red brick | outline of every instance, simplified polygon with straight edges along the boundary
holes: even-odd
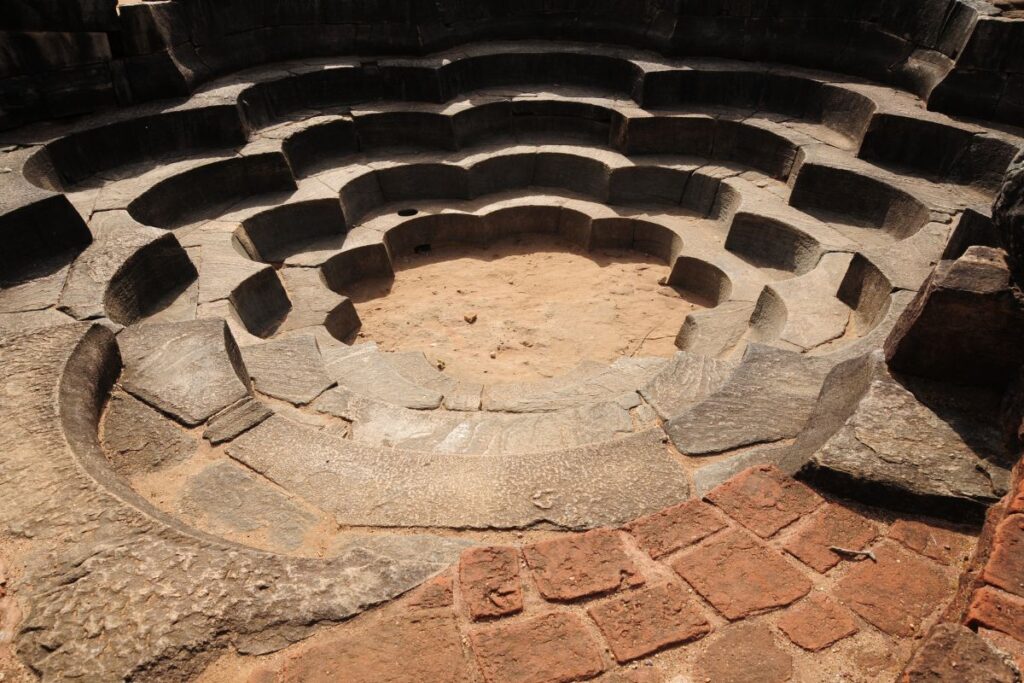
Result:
[[[765,465],[750,468],[710,492],[706,498],[731,517],[763,538],[767,538],[818,507],[823,501],[813,490],[785,475],[774,467]]]
[[[965,620],[968,625],[975,626],[983,626],[1006,634],[1020,641],[1024,641],[1024,599],[987,586],[976,591],[972,597]]]
[[[696,602],[688,597],[678,584],[667,583],[625,592],[599,604],[590,607],[587,611],[597,624],[611,647],[615,659],[621,663],[648,655],[668,646],[698,639],[712,630]]]
[[[916,521],[900,520],[892,525],[888,536],[911,550],[935,560],[940,563],[949,566],[966,554],[968,549],[968,539],[963,535],[944,528]]]
[[[396,613],[392,610],[374,615],[369,620],[345,624],[339,632],[313,646],[300,651],[286,661],[280,679],[285,683],[334,683],[338,681],[349,683],[421,683],[425,681],[473,681],[471,667],[465,658],[454,612],[450,609],[415,609]],[[406,607],[397,602],[393,607]]]
[[[811,582],[776,552],[749,534],[737,529],[732,529],[684,552],[671,563],[673,568],[709,602],[730,620],[736,620],[758,612],[790,604],[810,591]]]
[[[886,541],[873,550],[878,562],[867,559],[857,563],[839,582],[834,594],[840,601],[876,627],[889,634],[907,637],[918,633],[924,620],[951,596],[954,588],[946,574],[933,562]]]
[[[429,580],[410,593],[408,597],[408,606],[413,609],[430,609],[448,607],[454,605],[453,592],[453,578],[450,570]]]
[[[859,628],[849,612],[832,601],[819,594],[815,594],[783,613],[776,625],[796,645],[807,650],[818,651],[858,632]]]
[[[623,585],[634,586],[642,584],[643,579],[634,563],[628,556],[621,532],[605,529],[598,529],[581,534],[575,534],[541,542],[524,548],[524,556],[533,573],[542,596],[550,600],[567,600],[614,591]]]
[[[483,618],[497,617],[520,612],[523,607],[523,599],[520,578],[519,554],[516,548],[491,546],[471,548],[463,552],[460,561],[459,570],[461,597],[474,621]]]
[[[863,517],[844,507],[829,504],[824,506],[813,514],[807,525],[785,542],[785,549],[800,560],[820,573],[824,573],[839,563],[844,558],[828,549],[833,546],[851,550],[861,550],[877,537],[877,527]]]
[[[990,557],[982,571],[983,580],[1018,596],[1024,596],[1024,515],[1009,515],[997,526]]]
[[[481,628],[470,634],[471,644],[484,679],[489,683],[559,683],[584,679],[599,674],[604,668],[600,650],[578,615],[566,613],[551,613],[536,617],[514,621],[503,621],[493,626]]]
[[[927,639],[917,651],[900,680],[904,683],[935,683],[959,681],[993,683],[1017,683],[1020,678],[1003,656],[995,651],[986,641],[968,629],[958,624],[943,623],[935,627],[929,634]]]
[[[764,625],[743,623],[728,627],[721,635],[711,642],[706,651],[696,660],[694,680],[716,683],[783,683],[790,680],[793,674],[793,662],[791,656],[779,648],[772,633]]]
[[[636,539],[641,548],[654,558],[659,558],[696,543],[715,532],[723,528],[728,524],[723,514],[711,506],[695,499],[638,519],[633,522],[626,528]]]

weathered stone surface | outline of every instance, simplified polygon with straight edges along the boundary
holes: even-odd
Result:
[[[753,344],[745,352],[742,362],[723,387],[692,408],[668,421],[665,427],[674,444],[683,453],[697,455],[716,453],[754,444],[776,441],[795,436],[804,426],[812,412],[823,381],[831,365],[829,361]]]
[[[979,516],[983,506],[992,503],[1006,492],[1009,483],[1008,464],[997,424],[998,398],[984,390],[931,383],[926,380],[896,380],[877,359],[872,360],[865,379],[854,382],[854,387],[867,387],[847,410],[852,413],[811,458],[809,476],[828,485],[831,480],[848,491],[856,488],[871,499],[919,511],[930,506],[938,513]]]
[[[276,650],[309,634],[311,623],[342,619],[406,591],[451,563],[458,551],[438,561],[427,554],[411,559],[356,548],[329,560],[284,557],[202,537],[151,508],[110,473],[93,443],[99,404],[116,371],[116,348],[113,336],[99,325],[75,324],[0,341],[0,365],[9,371],[0,391],[0,420],[7,426],[0,435],[3,504],[0,508],[0,525],[21,531],[37,551],[27,554],[14,588],[21,603],[32,606],[14,645],[19,657],[47,678],[76,677],[86,681],[147,677],[176,682],[195,677],[223,644],[222,634],[230,632],[240,653],[261,653]],[[124,607],[116,624],[94,618],[110,608],[113,594]],[[188,619],[180,619],[181,605],[188,605]]]
[[[516,548],[489,546],[467,550],[460,558],[459,575],[462,599],[473,619],[478,619],[503,616],[521,611],[523,607],[523,601],[519,570],[519,553]]]
[[[947,595],[952,584],[951,578],[930,561],[890,543],[882,543],[873,551],[877,561],[868,560],[853,567],[838,583],[835,594],[841,603],[884,632],[903,637],[912,635],[919,630],[923,621],[940,607],[943,596]]]
[[[641,395],[657,412],[662,419],[669,419],[681,413],[721,387],[739,364],[735,361],[718,360],[692,353],[682,352],[676,354],[668,366],[639,389]]]
[[[1008,168],[1004,180],[994,204],[992,215],[994,224],[1007,250],[1011,266],[1018,286],[1024,286],[1024,151],[1021,151]]]
[[[551,613],[520,621],[487,627],[471,632],[470,641],[485,680],[489,683],[564,683],[593,677],[605,669],[598,645],[589,634],[580,617],[572,614]]]
[[[355,393],[360,394],[388,403],[419,410],[431,410],[440,406],[444,396],[440,393],[418,386],[407,380],[395,371],[381,356],[375,345],[367,344],[344,348],[329,349],[324,353],[324,360],[327,374],[341,386]]]
[[[609,643],[616,661],[621,663],[645,656],[668,646],[697,639],[710,632],[711,627],[695,601],[687,597],[677,583],[664,583],[629,591],[588,607],[588,613],[598,626]]]
[[[125,367],[120,380],[124,389],[189,426],[199,424],[221,410],[245,397],[248,393],[248,377],[238,349],[225,323],[216,319],[179,323],[143,323],[127,329],[117,337]]]
[[[336,383],[327,375],[316,339],[310,335],[302,335],[245,347],[242,351],[242,355],[256,390],[267,395],[285,400],[296,405],[305,405]]]
[[[941,261],[916,298],[903,314],[885,345],[886,358],[891,367],[898,372],[954,382],[1002,387],[1024,361],[1024,350],[1018,342],[1024,334],[1024,297],[1013,285],[1005,253],[996,248],[971,246],[957,261]]]
[[[621,532],[602,529],[596,529],[583,534],[557,538],[525,547],[523,553],[542,595],[549,600],[569,600],[613,591],[623,587],[640,585],[645,581],[634,562],[628,557]]]
[[[556,452],[484,457],[388,451],[365,447],[274,415],[227,446],[229,454],[299,496],[332,513],[344,524],[517,528],[543,521],[576,529],[625,522],[637,516],[673,504],[689,496],[685,471],[667,455],[658,432],[648,431],[614,442]],[[631,494],[638,489],[646,492],[642,500]]]
[[[724,516],[714,508],[700,501],[688,501],[633,521],[626,528],[643,550],[656,559],[696,543],[728,525]]]
[[[112,394],[108,404],[102,435],[102,444],[115,471],[126,476],[147,472],[180,462],[189,457],[197,448],[196,440],[152,408],[125,393],[119,391]]]
[[[213,528],[239,534],[264,533],[274,547],[284,550],[292,550],[301,545],[304,535],[316,522],[316,517],[299,506],[267,481],[234,463],[220,462],[207,467],[188,481],[182,495],[181,508],[191,516],[205,521]]]
[[[202,436],[213,444],[218,444],[232,439],[262,422],[273,414],[272,410],[263,403],[253,397],[246,397],[239,402],[229,407],[209,420]]]
[[[77,319],[94,319],[105,315],[122,324],[134,323],[142,313],[149,312],[164,297],[183,288],[196,277],[196,270],[173,234],[137,223],[123,210],[99,213],[89,224],[95,239],[73,263],[64,288],[60,295],[60,308]]]
[[[1005,657],[995,651],[978,635],[958,624],[938,624],[930,633],[904,672],[901,680],[905,683],[935,683],[957,681],[984,681],[992,683],[1015,683],[1020,680],[1019,674]]]
[[[790,604],[810,591],[811,583],[780,556],[746,532],[734,529],[722,533],[704,543],[686,550],[671,562],[672,567],[710,603],[728,619],[735,620]]]
[[[663,368],[667,361],[660,358],[630,358],[622,357],[608,366],[597,369],[589,365],[583,365],[564,376],[543,382],[528,384],[496,384],[486,387],[483,393],[482,406],[484,410],[516,413],[553,411],[615,399],[625,393],[635,391]]]
[[[840,607],[833,601],[818,594],[813,594],[804,601],[786,611],[777,622],[780,630],[799,647],[813,651],[819,651],[845,638],[855,634],[860,630],[853,618],[846,610]]]
[[[592,404],[548,413],[498,414],[490,412],[440,411],[415,410],[375,400],[353,393],[346,388],[338,387],[325,393],[313,404],[318,411],[339,417],[351,423],[352,439],[369,445],[404,448],[417,451],[456,454],[492,455],[552,451],[615,439],[633,432],[634,426],[628,410],[615,403]]]
[[[726,629],[711,642],[707,650],[698,658],[695,666],[698,677],[718,683],[783,683],[791,678],[793,671],[793,658],[778,646],[772,633],[764,625],[738,624]]]
[[[721,509],[731,517],[764,538],[770,537],[786,526],[807,515],[822,504],[822,499],[815,492],[805,485],[792,479],[773,466],[764,465],[749,469],[707,494],[706,499]]]

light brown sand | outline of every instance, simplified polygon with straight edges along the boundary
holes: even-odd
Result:
[[[684,298],[673,288],[658,284],[669,272],[668,266],[656,258],[631,251],[583,251],[563,239],[541,236],[525,236],[484,247],[446,246],[399,260],[395,279],[357,282],[345,292],[353,300],[362,321],[361,340],[377,342],[384,351],[422,350],[432,362],[441,361],[450,375],[475,382],[528,381],[559,375],[585,360],[608,362],[622,355],[669,356],[675,352],[674,339],[687,313],[699,307],[699,303]]]

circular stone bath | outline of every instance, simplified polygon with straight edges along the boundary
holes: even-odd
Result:
[[[434,54],[276,63],[186,86],[198,91],[175,105],[143,105],[13,134],[0,177],[17,207],[0,206],[5,250],[0,294],[1,444],[0,580],[0,634],[15,643],[10,665],[30,679],[218,681],[398,680],[616,680],[648,669],[656,680],[747,680],[753,669],[774,680],[892,680],[920,657],[928,634],[990,648],[960,621],[1011,637],[958,580],[986,551],[977,538],[987,510],[1011,490],[1012,458],[998,432],[999,391],[894,374],[880,352],[938,263],[978,266],[977,242],[1005,165],[1024,144],[1020,131],[951,117],[892,83],[792,66],[676,58],[637,49],[554,42],[474,43]],[[1020,599],[995,568],[979,591],[989,601]],[[663,29],[649,16],[633,38]],[[203,61],[220,54],[198,39]]]

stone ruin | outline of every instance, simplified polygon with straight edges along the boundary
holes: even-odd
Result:
[[[0,681],[638,682],[1019,681],[1024,664],[1024,421],[1024,10],[1012,0],[773,0],[553,0],[522,2],[436,0],[7,0],[0,20]],[[419,255],[557,238],[578,254],[627,253],[665,266],[657,288],[686,309],[668,355],[644,355],[644,342],[614,360],[587,360],[584,336],[576,369],[541,380],[479,382],[445,368],[430,348],[396,349],[362,330],[369,308],[351,292],[362,283],[397,279]],[[445,291],[452,326],[479,324]]]

